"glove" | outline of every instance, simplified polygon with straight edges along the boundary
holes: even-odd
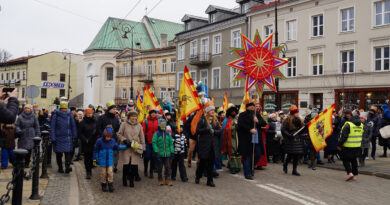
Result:
[[[127,139],[122,142],[128,147],[131,147],[131,144],[129,140]]]
[[[97,160],[93,160],[93,166],[97,166]]]
[[[139,143],[137,141],[133,141],[131,144],[131,146],[135,152],[138,148],[139,146]]]

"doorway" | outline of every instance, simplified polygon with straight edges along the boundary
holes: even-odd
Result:
[[[323,93],[314,93],[313,95],[312,93],[313,104],[313,108],[317,108],[321,113],[323,109]]]

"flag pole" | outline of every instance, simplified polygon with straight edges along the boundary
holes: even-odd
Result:
[[[253,147],[252,152],[252,175],[254,172],[254,168],[255,164],[254,160],[255,161],[254,159],[255,155],[255,141],[252,133],[252,143],[253,141],[252,145],[253,143],[252,149]],[[254,117],[256,117],[256,112],[257,112],[256,108],[256,104],[255,103],[255,108]],[[254,129],[256,129],[256,122],[254,122]],[[252,99],[253,101],[253,98]]]

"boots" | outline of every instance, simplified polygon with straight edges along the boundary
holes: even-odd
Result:
[[[163,184],[164,186],[163,178],[159,178],[158,181],[158,185],[162,186]]]
[[[108,186],[109,192],[114,192],[114,189],[112,181],[111,183],[108,183]]]
[[[215,187],[215,183],[214,185],[213,180],[208,180],[207,182],[207,186],[214,187]]]
[[[91,179],[91,174],[92,176],[91,172],[87,172],[86,179]]]
[[[166,177],[165,180],[165,185],[172,186],[173,186],[173,185],[169,177]]]
[[[70,174],[68,173],[72,172],[72,168],[69,166],[67,166],[65,170],[65,173]]]
[[[292,173],[292,175],[299,176],[301,176],[300,173],[299,174],[295,168]]]
[[[127,186],[128,175],[129,171],[129,165],[123,165],[122,178],[122,180],[123,186]]]
[[[107,183],[101,183],[102,189],[103,192],[107,192],[108,191],[107,188]]]
[[[284,162],[283,167],[283,171],[286,175],[288,173],[288,169],[287,164],[288,163]]]

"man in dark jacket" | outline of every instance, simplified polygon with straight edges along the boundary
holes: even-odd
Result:
[[[351,117],[349,121],[346,122],[341,131],[341,135],[338,144],[338,150],[341,151],[342,161],[348,175],[346,179],[348,181],[352,179],[356,181],[356,177],[358,174],[358,166],[357,159],[360,155],[361,151],[361,143],[364,131],[363,127],[364,127],[360,120],[359,115],[360,114],[356,109],[353,113],[357,113]]]
[[[255,115],[254,110],[256,105],[252,102],[247,102],[246,105],[246,111],[240,114],[239,113],[238,124],[238,138],[239,142],[238,149],[239,152],[243,158],[243,166],[245,178],[249,180],[253,180],[252,172],[252,168],[253,164],[251,160],[252,158],[253,147],[252,140],[252,134],[256,134],[256,128],[255,123],[258,123],[259,121]]]
[[[0,99],[2,99],[6,102],[0,102],[0,112],[1,114],[0,119],[0,123],[5,124],[11,124],[15,122],[18,110],[19,103],[17,99],[18,95],[17,88],[14,89],[14,91],[5,93],[6,92],[2,92],[4,87],[0,89]],[[5,95],[9,95],[7,99],[3,99],[7,96]]]
[[[371,142],[372,148],[371,152],[371,156],[375,161],[376,145],[376,140],[379,136],[380,122],[380,120],[376,112],[377,112],[377,107],[373,106],[370,107],[367,118],[367,123],[370,123],[372,126],[372,133]]]
[[[113,136],[112,138],[117,141],[117,131],[118,133],[120,127],[120,123],[117,117],[115,116],[116,112],[116,106],[113,100],[106,103],[106,105],[107,109],[104,115],[100,116],[97,123],[97,136],[101,137],[104,130],[108,125],[111,125],[113,130]],[[119,157],[118,152],[119,151],[115,151],[114,154],[114,172],[117,172],[117,166]]]
[[[93,165],[93,156],[94,146],[96,142],[97,138],[96,129],[96,120],[94,116],[93,115],[93,109],[89,108],[88,107],[85,111],[85,115],[82,121],[80,122],[78,131],[78,135],[81,141],[82,151],[84,154],[84,164],[86,169],[86,173],[87,173],[86,179],[91,179],[91,176],[92,172],[91,172]]]

